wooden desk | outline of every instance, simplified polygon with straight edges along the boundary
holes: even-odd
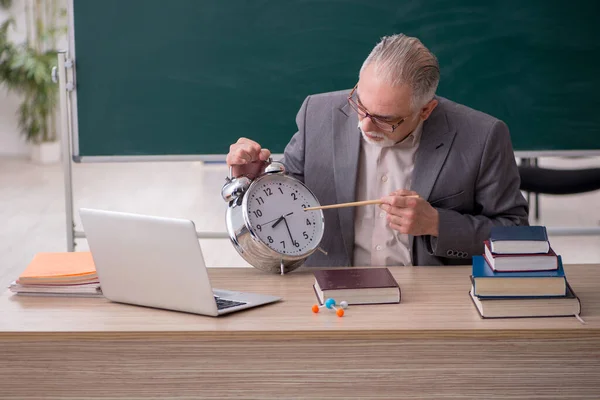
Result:
[[[202,397],[279,399],[304,397],[319,398],[424,398],[533,399],[600,398],[600,265],[566,266],[567,278],[581,299],[585,326],[573,318],[481,320],[468,296],[470,267],[406,267],[390,268],[401,286],[403,298],[400,305],[351,306],[342,319],[329,312],[313,314],[310,309],[315,300],[311,270],[301,269],[285,276],[269,275],[254,269],[210,269],[210,276],[215,287],[282,295],[284,302],[216,318],[111,303],[102,299],[37,298],[13,296],[7,293],[0,297],[0,398],[24,399],[37,398],[195,398]],[[218,373],[222,368],[230,371],[225,375]]]

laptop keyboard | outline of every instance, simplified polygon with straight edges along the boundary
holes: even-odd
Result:
[[[217,296],[214,296],[217,306],[218,309],[220,310],[237,306],[248,304],[245,302],[241,302],[224,299],[221,298]]]

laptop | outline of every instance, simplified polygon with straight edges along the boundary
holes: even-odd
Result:
[[[79,212],[98,275],[103,295],[111,301],[130,304],[192,313],[210,316],[218,316],[278,301],[280,297],[258,294],[239,292],[212,288],[202,251],[198,240],[194,223],[190,220],[166,218],[118,212],[81,208]]]

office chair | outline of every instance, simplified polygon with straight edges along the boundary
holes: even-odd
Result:
[[[600,189],[600,168],[592,168],[572,170],[561,170],[542,168],[534,166],[518,166],[521,179],[521,190],[528,192],[546,194],[563,195],[581,193],[593,191]]]
[[[535,220],[539,220],[540,216],[539,205],[539,194],[565,195],[581,193],[593,191],[600,189],[600,168],[593,168],[570,170],[561,170],[542,168],[528,164],[518,166],[521,179],[520,190],[527,192],[527,198],[530,203],[530,198],[529,194],[533,193],[535,196]]]

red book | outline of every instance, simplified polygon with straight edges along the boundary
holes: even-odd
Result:
[[[315,280],[314,289],[321,305],[328,298],[334,298],[336,302],[347,301],[348,304],[370,304],[399,303],[401,296],[400,288],[390,271],[386,268],[347,268],[343,269],[337,269],[317,270],[314,272]]]
[[[489,241],[485,241],[485,258],[487,263],[494,271],[509,272],[544,271],[554,270],[558,269],[558,263],[557,256],[553,249],[550,246],[548,253],[540,254],[494,254],[491,250]]]

